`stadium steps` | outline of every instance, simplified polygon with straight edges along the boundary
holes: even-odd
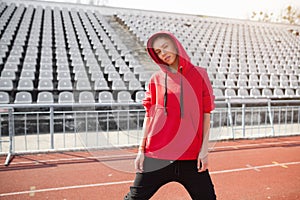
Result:
[[[157,66],[153,64],[152,60],[149,57],[146,51],[145,52],[145,48],[137,39],[128,29],[128,28],[121,23],[120,22],[117,17],[113,16],[106,16],[107,21],[123,43],[126,45],[129,50],[129,51],[133,51],[132,53],[136,59],[140,62],[141,66],[145,67],[146,72],[147,71],[154,71],[158,70]]]

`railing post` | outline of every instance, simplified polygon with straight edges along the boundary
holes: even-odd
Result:
[[[243,137],[244,139],[246,134],[245,119],[245,107],[246,107],[244,103],[242,105],[242,129]]]
[[[272,135],[275,136],[275,132],[273,122],[273,116],[272,115],[271,102],[269,98],[268,103],[268,109],[270,121],[272,131]]]
[[[9,128],[9,151],[5,161],[5,166],[8,166],[11,160],[11,157],[13,153],[13,145],[14,129],[14,121],[13,114],[12,112],[13,108],[9,108],[8,111]]]
[[[231,128],[232,132],[232,136],[234,140],[235,139],[235,135],[234,131],[233,122],[231,110],[231,104],[229,98],[227,101],[228,109],[227,108],[228,113],[229,121]]]
[[[54,109],[52,105],[50,108],[50,135],[51,145],[51,149],[54,149]]]

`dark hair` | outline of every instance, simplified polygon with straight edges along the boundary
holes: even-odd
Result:
[[[165,38],[169,39],[174,43],[173,39],[167,34],[163,33],[159,34],[152,38],[151,45],[151,47],[153,47],[153,43],[159,38]]]

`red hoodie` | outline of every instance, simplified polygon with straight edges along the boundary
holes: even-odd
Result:
[[[184,48],[174,35],[168,32],[164,31],[155,34],[150,37],[147,43],[147,49],[150,56],[161,68],[158,72],[154,73],[150,80],[143,104],[145,108],[147,117],[151,117],[145,149],[145,154],[150,157],[171,160],[193,160],[197,158],[202,146],[203,117],[204,113],[210,113],[214,108],[214,97],[209,79],[207,73],[203,68],[194,66],[191,62]],[[179,65],[177,73],[172,73],[169,69],[158,57],[155,53],[152,47],[152,43],[156,37],[163,34],[168,36],[176,44],[179,58]]]

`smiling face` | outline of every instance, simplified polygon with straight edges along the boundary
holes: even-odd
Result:
[[[173,69],[177,70],[178,66],[178,60],[177,51],[176,47],[174,43],[171,39],[167,37],[162,36],[156,38],[153,43],[153,47],[154,51],[159,58],[166,64],[173,68]]]

